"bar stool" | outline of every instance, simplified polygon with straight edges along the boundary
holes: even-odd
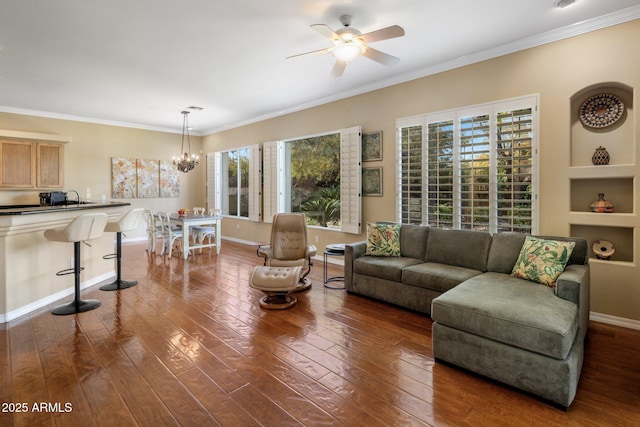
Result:
[[[101,302],[97,300],[80,300],[80,273],[83,269],[81,266],[80,243],[88,240],[95,239],[101,236],[107,222],[107,213],[92,213],[81,215],[72,220],[65,228],[53,229],[45,230],[44,236],[48,241],[63,242],[74,242],[74,268],[62,270],[56,273],[57,277],[73,273],[75,277],[75,296],[74,301],[58,306],[51,312],[56,315],[66,315],[88,311],[96,308],[100,306]]]
[[[105,232],[116,232],[116,253],[103,256],[103,259],[111,259],[116,258],[116,272],[117,276],[114,282],[101,286],[99,290],[110,291],[124,289],[137,285],[137,281],[128,281],[122,280],[121,271],[121,264],[122,250],[121,246],[122,242],[122,233],[136,229],[140,220],[144,214],[144,208],[137,208],[129,211],[123,215],[116,221],[111,221],[106,224]]]

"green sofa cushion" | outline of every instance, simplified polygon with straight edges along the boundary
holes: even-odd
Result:
[[[354,273],[382,278],[399,282],[401,282],[402,273],[402,269],[407,266],[423,262],[421,260],[407,257],[387,257],[365,256],[360,258],[354,259],[353,266]]]
[[[408,257],[423,260],[425,256],[427,240],[429,229],[429,227],[416,225],[402,224],[400,232],[400,241],[401,255],[404,257]]]
[[[462,267],[436,263],[422,263],[403,268],[402,274],[402,282],[416,286],[434,290],[441,292],[445,292],[470,278],[481,274],[480,271]]]
[[[457,230],[433,228],[429,229],[425,261],[464,267],[484,272],[486,270],[488,254],[492,238],[491,234],[485,232],[469,230]]]
[[[434,299],[432,303],[432,317],[434,321],[450,327],[493,340],[558,359],[566,359],[575,338],[578,328],[578,308],[576,304],[555,296],[553,288],[513,277],[507,274],[488,272],[470,279]]]

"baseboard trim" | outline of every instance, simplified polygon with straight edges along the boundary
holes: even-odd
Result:
[[[61,299],[74,294],[74,285],[64,290],[51,295],[7,313],[0,313],[0,323],[5,323],[7,322],[28,314]],[[112,271],[85,281],[81,283],[80,287],[83,289],[87,288],[102,282],[115,277],[115,271]]]
[[[590,312],[590,320],[597,322],[623,327],[636,330],[640,330],[640,321],[600,313],[594,312]]]

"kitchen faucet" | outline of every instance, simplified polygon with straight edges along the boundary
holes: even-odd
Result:
[[[77,197],[77,200],[76,201],[79,206],[81,202],[80,199],[79,193],[75,190],[68,190],[67,193],[75,193]]]

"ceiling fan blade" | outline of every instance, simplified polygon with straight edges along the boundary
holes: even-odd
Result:
[[[322,35],[332,40],[341,40],[341,37],[332,30],[331,28],[324,24],[314,24],[310,26],[312,28],[318,32]]]
[[[334,77],[339,77],[343,74],[347,64],[346,62],[338,61],[337,60],[331,72],[331,76]]]
[[[397,25],[393,25],[379,30],[360,35],[364,43],[369,43],[389,39],[404,36],[405,34],[403,28]]]
[[[397,57],[390,55],[369,47],[365,45],[365,49],[363,49],[362,55],[372,60],[385,65],[391,65],[396,63],[400,60]]]
[[[288,60],[295,59],[296,59],[304,57],[327,53],[330,51],[330,48],[324,48],[326,49],[315,50],[317,51],[312,51],[300,54],[294,55],[285,58]]]

